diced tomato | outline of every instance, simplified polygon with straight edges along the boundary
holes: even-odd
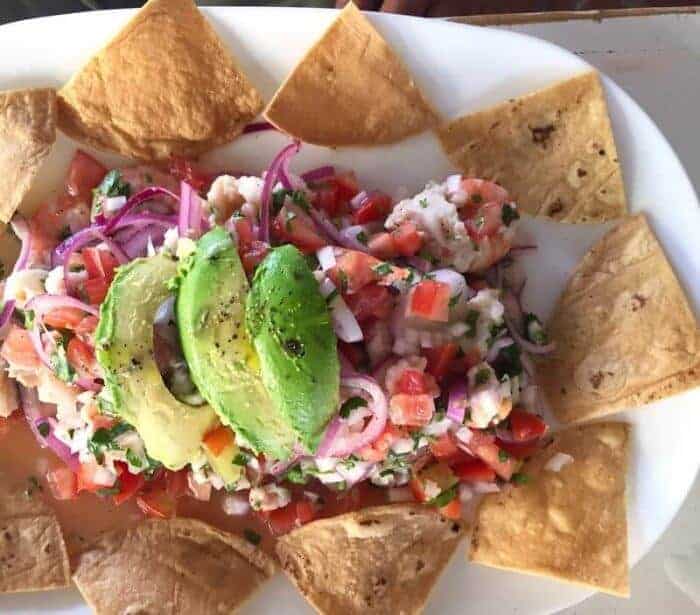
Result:
[[[336,186],[338,197],[342,202],[347,202],[357,195],[359,191],[358,181],[354,172],[349,172],[335,175],[330,181]]]
[[[425,394],[411,395],[401,393],[391,396],[390,402],[389,414],[393,423],[397,425],[404,425],[416,427],[427,425],[432,418],[435,412],[435,405],[433,397]]]
[[[460,453],[460,450],[455,443],[452,437],[449,433],[445,433],[429,444],[429,447],[433,456],[439,459],[449,460]]]
[[[363,287],[355,294],[344,296],[346,303],[355,316],[358,322],[362,323],[371,318],[383,320],[389,317],[393,311],[394,303],[392,295],[386,287],[375,284],[371,284]]]
[[[368,356],[362,343],[347,343],[342,341],[338,341],[338,350],[348,359],[355,369],[362,371],[366,370],[368,363]]]
[[[492,436],[477,430],[472,430],[472,436],[468,444],[468,448],[494,470],[499,476],[505,480],[510,480],[511,476],[516,472],[520,465],[519,461],[508,455],[503,454]]]
[[[151,517],[164,519],[174,517],[176,509],[176,502],[175,498],[162,488],[158,488],[143,492],[136,496],[136,501],[139,508],[144,514]]]
[[[294,244],[301,251],[306,254],[313,253],[328,243],[325,239],[318,234],[314,225],[310,220],[289,211],[286,206],[283,206],[273,222],[273,231],[276,237],[283,241]]]
[[[89,279],[104,279],[110,282],[113,280],[115,270],[119,264],[116,258],[109,251],[92,247],[88,247],[83,249],[81,253]]]
[[[473,460],[463,462],[453,466],[453,470],[460,480],[468,482],[491,482],[495,481],[496,475],[495,471],[481,459],[471,459]]]
[[[64,329],[75,330],[79,326],[83,319],[85,314],[81,309],[73,307],[56,308],[46,313],[43,319],[44,324],[50,327],[58,329]]]
[[[198,168],[195,163],[182,157],[174,156],[170,159],[169,170],[171,175],[180,181],[184,181],[194,188],[197,192],[201,193],[207,191],[214,179],[213,175]]]
[[[239,251],[244,251],[248,250],[256,238],[253,229],[252,223],[248,218],[240,217],[235,219],[234,225],[238,241],[238,247]]]
[[[462,515],[462,510],[461,503],[459,497],[456,497],[443,507],[438,508],[439,513],[444,517],[451,520],[457,520],[461,519]]]
[[[77,371],[79,377],[92,378],[99,376],[99,371],[97,367],[96,360],[93,348],[76,336],[71,338],[67,346],[66,353],[69,364]]]
[[[367,461],[379,462],[385,459],[391,447],[397,440],[408,437],[408,435],[406,431],[388,421],[383,432],[372,444],[360,449],[357,453],[361,458]]]
[[[342,204],[338,195],[338,187],[334,184],[324,184],[314,188],[314,195],[312,199],[312,203],[316,208],[324,211],[329,217],[333,218],[342,214]]]
[[[508,416],[513,437],[517,442],[528,442],[536,439],[544,435],[547,430],[547,425],[540,417],[534,414],[515,408],[510,413]]]
[[[241,261],[247,274],[251,275],[255,269],[265,258],[270,250],[270,246],[266,242],[255,240],[251,244],[250,248],[241,255]]]
[[[224,449],[233,444],[234,440],[233,432],[226,426],[221,425],[206,433],[203,439],[203,444],[213,456],[217,457],[222,453]]]
[[[426,375],[418,369],[410,368],[406,368],[401,374],[393,387],[396,393],[402,393],[412,395],[427,394],[430,388],[429,384],[426,380]]]
[[[178,498],[181,497],[187,493],[189,488],[188,481],[188,470],[184,469],[177,471],[166,471],[164,475],[165,489],[166,493],[174,498]]]
[[[452,363],[457,356],[460,347],[455,343],[449,343],[442,346],[426,349],[424,353],[428,361],[427,369],[428,373],[432,374],[438,381],[442,380],[449,372]]]
[[[377,191],[370,194],[363,200],[361,205],[353,214],[353,220],[355,224],[365,224],[371,222],[383,220],[390,213],[392,206],[391,196]]]
[[[383,232],[375,235],[369,240],[368,245],[369,252],[374,256],[380,259],[387,260],[393,259],[399,255],[396,243],[391,233]]]
[[[65,187],[66,191],[70,196],[77,197],[91,201],[92,199],[92,190],[100,184],[107,172],[107,168],[100,163],[91,156],[79,149],[74,153],[65,181]]]
[[[306,500],[299,500],[301,501],[291,502],[285,507],[261,513],[268,525],[273,536],[281,536],[300,526],[313,520],[316,516],[316,511],[312,503]]]
[[[117,507],[131,498],[142,489],[145,483],[145,479],[143,473],[133,474],[129,472],[127,464],[120,462],[114,462],[120,471],[118,481],[120,492],[112,497],[114,502]]]
[[[503,205],[496,203],[488,203],[479,208],[475,215],[466,221],[465,225],[469,234],[472,239],[478,240],[495,235],[503,225],[502,215]]]
[[[78,493],[76,476],[68,467],[58,467],[47,472],[46,477],[53,497],[58,500],[67,500],[74,499]]]
[[[94,333],[99,322],[98,317],[93,315],[86,315],[82,319],[75,329],[75,334],[82,340],[90,345],[94,345]]]
[[[82,287],[88,302],[92,305],[98,305],[103,302],[109,290],[110,282],[103,278],[96,278],[84,281]]]
[[[442,462],[438,462],[427,466],[417,471],[410,485],[415,498],[420,502],[425,502],[433,499],[443,492],[451,488],[458,482],[458,478],[446,464]]]
[[[423,244],[423,239],[416,226],[410,222],[405,222],[392,231],[391,235],[397,252],[401,255],[407,257],[412,256],[419,252]]]
[[[423,280],[411,288],[407,312],[407,316],[420,318],[431,321],[438,322],[447,322],[449,318],[450,285],[432,280]]]
[[[374,267],[380,265],[381,261],[367,254],[358,251],[348,250],[336,257],[336,266],[329,270],[328,274],[334,283],[343,293],[347,292],[352,294],[369,284],[376,281],[377,277]]]
[[[99,472],[103,469],[96,462],[85,462],[81,464],[76,476],[77,480],[77,492],[85,491],[94,492],[104,488],[108,488],[113,485],[101,479]]]
[[[507,442],[497,439],[496,440],[496,444],[509,455],[514,458],[520,460],[528,458],[535,454],[541,447],[541,441],[523,442]]]

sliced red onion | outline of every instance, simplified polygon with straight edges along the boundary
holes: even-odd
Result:
[[[15,215],[11,222],[11,226],[16,235],[21,241],[21,249],[12,271],[14,273],[23,270],[27,266],[31,250],[32,241],[32,234],[28,224],[22,217]]]
[[[334,248],[333,246],[325,246],[316,252],[316,255],[322,270],[327,271],[331,269],[336,266],[337,262],[335,257]]]
[[[502,349],[510,346],[514,343],[512,338],[505,336],[506,337],[501,337],[495,340],[488,352],[486,356],[486,361],[490,363],[496,360],[499,353]]]
[[[68,238],[56,247],[52,254],[52,265],[55,266],[68,263],[70,255],[92,242],[100,239],[102,233],[106,231],[106,225],[92,225],[81,230]]]
[[[103,234],[100,234],[100,240],[104,243],[120,264],[126,264],[130,259],[124,251],[117,242],[109,238]]]
[[[243,516],[248,514],[251,508],[248,497],[244,494],[227,494],[222,501],[222,509],[227,515],[234,516]]]
[[[192,197],[194,190],[192,186],[186,182],[182,181],[181,183],[180,204],[178,223],[178,229],[180,237],[187,237],[190,231],[191,211],[193,201]]]
[[[357,433],[348,433],[343,420],[337,416],[331,421],[317,453],[317,457],[333,457],[344,458],[361,448],[374,442],[384,430],[388,415],[388,403],[384,393],[375,380],[365,376],[357,376],[340,380],[343,388],[357,389],[367,392],[371,398],[369,405],[372,415],[362,431]]]
[[[44,365],[52,369],[51,360],[48,354],[46,353],[43,342],[41,338],[41,333],[38,322],[36,322],[34,327],[29,332],[29,336],[35,351]]]
[[[155,245],[160,245],[164,237],[164,232],[162,228],[150,226],[144,229],[123,243],[123,249],[130,259],[136,258],[146,253],[150,241]]]
[[[512,337],[522,350],[531,354],[540,355],[551,353],[555,348],[555,343],[551,342],[545,345],[539,345],[532,342],[527,339],[518,332],[516,325],[507,314],[503,316]]]
[[[157,196],[166,196],[172,199],[176,202],[179,202],[179,197],[167,189],[159,186],[153,186],[145,189],[130,197],[125,205],[118,211],[116,215],[108,220],[104,226],[104,232],[109,233],[118,225],[123,218],[131,212],[134,208],[151,199]]]
[[[427,260],[417,256],[411,256],[406,259],[407,264],[422,273],[427,273],[432,271],[433,265]]]
[[[360,208],[368,196],[367,192],[363,190],[353,197],[349,202],[351,209],[356,210]]]
[[[77,454],[73,454],[68,446],[56,437],[54,433],[56,422],[54,418],[37,418],[35,423],[39,436],[43,438],[47,447],[51,449],[73,472],[77,472],[80,468],[79,458]],[[39,431],[39,427],[43,424],[48,426],[48,435],[44,438]]]
[[[302,180],[307,183],[318,182],[322,180],[326,179],[335,175],[335,170],[333,166],[327,165],[309,171],[301,175]]]
[[[265,121],[259,122],[252,122],[245,126],[243,130],[243,134],[249,134],[263,131],[272,130],[277,130],[274,125],[269,122]]]
[[[96,308],[68,295],[60,295],[42,294],[34,297],[25,305],[25,309],[33,311],[40,320],[46,313],[55,309],[67,307],[76,308],[95,316],[99,316],[99,310]]]
[[[311,207],[309,213],[316,224],[319,228],[330,241],[338,245],[346,248],[368,253],[368,247],[353,237],[346,235],[342,231],[338,230],[329,217],[322,211],[315,208]]]
[[[47,444],[37,429],[37,420],[47,418],[42,411],[42,406],[38,398],[38,391],[34,388],[28,388],[18,383],[21,407],[27,422],[37,441],[42,448],[46,448]],[[55,406],[53,411],[55,415]]]
[[[136,228],[148,226],[152,225],[157,226],[161,226],[165,228],[170,228],[178,225],[178,216],[170,215],[157,214],[149,212],[143,212],[124,217],[113,230],[120,230],[129,227]]]
[[[102,390],[102,386],[97,382],[89,378],[84,377],[82,378],[77,378],[74,383],[81,388],[88,391],[98,392]]]
[[[269,244],[270,232],[270,214],[273,189],[278,179],[280,169],[286,160],[298,153],[301,145],[299,141],[295,141],[281,150],[273,160],[270,165],[266,173],[261,196],[260,221],[260,230],[259,239]]]
[[[462,424],[464,420],[467,406],[468,405],[467,388],[466,382],[463,380],[459,380],[449,388],[448,401],[446,416],[457,423]]]

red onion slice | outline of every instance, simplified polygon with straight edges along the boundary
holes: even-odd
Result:
[[[11,226],[16,235],[21,241],[21,249],[12,271],[14,273],[23,270],[27,266],[31,250],[32,240],[32,234],[28,224],[21,216],[15,215],[11,222]]]
[[[300,141],[296,141],[282,149],[272,161],[266,173],[261,195],[260,224],[259,239],[269,244],[270,232],[270,214],[273,189],[278,179],[280,168],[285,161],[295,155],[299,150],[301,146]]]
[[[446,416],[457,423],[462,424],[464,420],[467,406],[468,405],[467,386],[465,380],[459,380],[449,389],[448,400],[448,404]]]
[[[42,412],[41,405],[38,398],[38,391],[34,388],[30,389],[20,384],[18,385],[21,407],[29,426],[37,441],[42,448],[46,448],[47,444],[44,438],[39,432],[37,426],[37,421],[46,418],[45,414]]]
[[[60,295],[42,294],[34,297],[26,304],[25,309],[34,311],[37,318],[40,319],[48,312],[55,309],[66,307],[76,308],[95,316],[99,316],[99,310],[96,308],[68,295]]]
[[[69,447],[54,435],[54,431],[56,424],[55,418],[39,418],[35,420],[37,432],[44,440],[47,447],[53,451],[73,472],[77,472],[80,468],[80,464],[78,455],[72,453]],[[48,426],[48,435],[44,437],[40,433],[39,428],[42,424]]]
[[[433,265],[425,259],[417,256],[411,256],[406,259],[407,264],[422,273],[427,273],[433,270]]]
[[[333,166],[327,165],[309,171],[301,175],[301,178],[304,182],[309,183],[318,182],[322,180],[326,179],[335,175],[335,170]]]
[[[38,322],[35,322],[35,326],[29,331],[29,336],[35,351],[44,365],[50,369],[52,369],[51,360],[48,354],[46,353],[43,342],[41,338],[41,331]]]
[[[243,134],[248,134],[270,130],[277,130],[276,127],[269,122],[265,121],[259,122],[252,122],[245,126],[243,130]]]
[[[532,342],[527,339],[518,332],[516,325],[507,314],[503,316],[512,337],[521,348],[523,350],[531,354],[540,355],[551,353],[555,348],[555,343],[551,342],[545,345],[539,345]]]
[[[315,208],[311,207],[309,212],[316,225],[330,241],[338,245],[346,248],[368,253],[368,247],[355,238],[347,235],[337,229],[330,218],[322,211]]]
[[[167,189],[159,186],[151,186],[130,197],[126,204],[111,218],[104,224],[104,233],[110,233],[119,224],[121,220],[129,214],[134,208],[147,201],[157,196],[166,196],[172,199],[176,202],[180,200],[178,196]]]

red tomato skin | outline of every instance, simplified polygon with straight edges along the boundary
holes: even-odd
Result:
[[[97,278],[93,279],[89,279],[84,282],[82,287],[85,294],[85,297],[88,303],[95,306],[100,305],[106,297],[109,290],[110,283],[106,280],[102,278]]]
[[[391,233],[382,232],[372,237],[368,243],[368,248],[371,254],[376,257],[383,260],[391,260],[399,255],[395,241]]]
[[[411,368],[407,368],[402,372],[395,385],[395,389],[397,393],[404,393],[410,395],[418,395],[428,393],[429,387],[424,373],[417,369]]]
[[[88,247],[83,249],[81,253],[89,279],[104,279],[110,282],[114,279],[115,271],[119,264],[117,260],[109,251],[96,248]]]
[[[496,472],[481,459],[475,459],[463,462],[453,466],[453,470],[460,480],[467,482],[494,482],[496,478]]]
[[[176,502],[174,497],[169,494],[163,489],[154,489],[143,492],[136,496],[136,502],[139,508],[146,516],[163,519],[171,518],[175,516],[176,508]]]
[[[84,317],[84,313],[82,309],[71,307],[64,307],[49,311],[43,318],[43,323],[51,328],[74,330],[80,325]]]
[[[300,526],[313,520],[316,516],[316,512],[312,504],[308,501],[302,500],[303,501],[291,502],[285,507],[261,513],[261,515],[266,522],[271,532],[275,536],[281,536]]]
[[[352,294],[357,292],[363,287],[376,281],[377,275],[373,268],[380,264],[381,261],[367,254],[357,251],[348,250],[340,256],[336,258],[336,266],[329,270],[328,275],[338,289],[345,294],[346,292]]]
[[[356,224],[366,224],[370,222],[383,220],[390,213],[392,206],[391,197],[381,192],[374,192],[365,198],[360,206],[353,214],[353,222]]]
[[[356,293],[351,295],[345,295],[344,299],[358,321],[362,323],[372,318],[383,320],[389,317],[393,311],[394,301],[390,292],[386,287],[375,284],[371,284],[363,287]]]
[[[469,450],[491,467],[499,476],[505,480],[509,480],[513,474],[518,469],[520,465],[519,461],[511,457],[505,459],[501,459],[500,450],[493,437],[478,430],[472,430],[472,437],[468,444]]]
[[[145,484],[145,479],[143,473],[133,474],[129,472],[127,464],[120,462],[116,462],[115,465],[120,471],[118,480],[120,488],[120,492],[112,497],[115,505],[119,506],[137,494],[142,489]]]
[[[456,497],[444,506],[438,509],[439,513],[444,517],[448,519],[456,521],[461,519],[462,515],[462,510],[461,503],[458,496]]]
[[[66,193],[71,196],[92,201],[92,190],[102,182],[108,170],[100,163],[91,156],[83,151],[78,149],[74,155],[67,173],[65,184]]]
[[[451,365],[457,356],[459,347],[456,343],[449,343],[442,346],[433,348],[425,349],[424,354],[428,361],[427,371],[440,382],[450,371]]]
[[[449,318],[450,287],[446,284],[432,280],[424,280],[411,288],[407,315],[435,322],[447,322]]]
[[[527,459],[536,453],[541,447],[541,441],[525,442],[507,442],[496,439],[496,443],[500,449],[504,450],[509,455],[515,459],[520,460]]]
[[[460,453],[460,450],[455,443],[452,437],[449,433],[445,433],[434,441],[429,444],[429,447],[434,457],[438,459],[443,459],[448,461]]]
[[[69,363],[76,371],[80,377],[91,378],[99,376],[94,351],[92,347],[76,336],[71,338],[67,345],[66,352],[67,358]]]
[[[166,471],[165,476],[165,489],[168,495],[172,496],[174,498],[178,498],[184,495],[188,492],[188,483],[187,478],[188,470],[183,469],[178,471]]]
[[[274,235],[281,241],[291,243],[297,247],[302,253],[307,254],[313,253],[328,243],[325,239],[318,234],[310,222],[299,217],[289,219],[287,207],[283,207],[273,221],[272,227]]]
[[[413,256],[421,250],[423,243],[423,239],[415,225],[410,222],[405,222],[395,229],[391,234],[394,244],[395,249],[401,256],[408,257]]]
[[[547,425],[539,416],[522,410],[515,407],[509,415],[509,419],[514,440],[518,442],[526,442],[534,440],[544,435],[547,430]]]
[[[173,156],[170,161],[169,168],[169,173],[179,181],[184,181],[194,188],[197,192],[202,193],[209,189],[214,179],[213,175],[197,168],[195,163],[183,157]]]

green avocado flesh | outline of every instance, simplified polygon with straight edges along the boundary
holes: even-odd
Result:
[[[261,379],[259,359],[245,329],[245,301],[249,286],[235,246],[229,234],[223,228],[215,228],[207,233],[198,241],[196,250],[181,267],[181,277],[176,306],[176,312],[182,347],[193,380],[202,395],[214,409],[223,423],[228,425],[256,451],[275,459],[285,459],[290,456],[297,438],[292,426],[283,414],[279,413]]]
[[[318,284],[301,253],[293,245],[286,245],[273,250],[258,267],[246,303],[246,326],[260,360],[262,379],[279,413],[291,426],[306,449],[315,452],[327,423],[336,411],[339,401],[340,366],[337,351],[337,342],[326,301],[320,292]]]
[[[154,358],[153,345],[153,323],[157,309],[170,295],[166,282],[176,274],[177,262],[161,254],[147,258],[139,258],[120,268],[101,307],[99,324],[96,333],[96,357],[104,372],[105,382],[115,413],[134,426],[142,437],[149,455],[171,469],[180,469],[190,462],[200,453],[202,438],[216,423],[216,415],[209,406],[193,407],[178,401],[165,386]]]

